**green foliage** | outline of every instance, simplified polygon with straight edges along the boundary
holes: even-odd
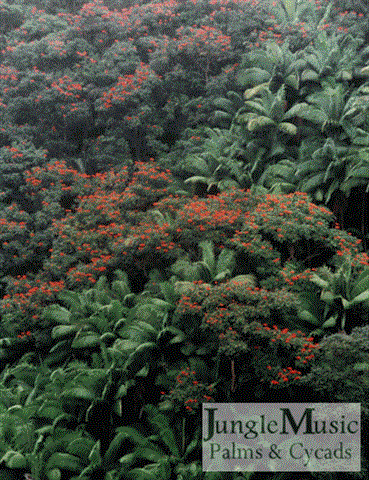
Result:
[[[284,84],[274,95],[266,85],[262,88],[256,87],[245,92],[246,103],[237,113],[234,121],[243,126],[243,134],[248,141],[247,146],[247,154],[249,162],[250,175],[254,182],[258,180],[268,163],[271,163],[277,159],[289,157],[287,139],[293,137],[297,134],[297,129],[295,125],[287,121],[294,116],[290,110],[286,111],[286,90]]]
[[[1,43],[0,88],[0,273],[2,318],[0,346],[0,477],[17,478],[29,472],[35,480],[77,480],[100,479],[237,480],[255,477],[251,472],[202,472],[199,415],[203,401],[260,401],[312,399],[362,402],[367,417],[367,325],[358,330],[355,325],[368,323],[368,256],[360,251],[359,240],[333,226],[333,213],[313,202],[302,190],[327,205],[340,191],[347,196],[355,226],[365,238],[365,206],[368,181],[367,48],[361,47],[368,33],[362,4],[355,13],[309,2],[188,2],[157,4],[116,0],[112,3],[46,0],[30,6],[26,0],[17,5],[3,4],[0,14]],[[320,328],[319,334],[330,333],[329,324],[353,332],[325,337],[320,345],[297,329]],[[351,202],[358,191],[361,204]]]
[[[307,384],[315,390],[319,390],[324,398],[333,398],[338,401],[353,402],[361,402],[363,411],[366,415],[368,411],[367,399],[365,397],[365,392],[368,384],[367,355],[368,348],[367,341],[368,325],[361,327],[357,327],[352,330],[351,335],[343,333],[338,333],[325,337],[316,355],[315,363],[311,372],[307,375],[306,380]]]
[[[300,313],[301,318],[306,320],[319,327],[311,333],[314,335],[321,335],[325,328],[331,329],[336,328],[350,332],[355,326],[368,322],[369,300],[369,269],[364,269],[356,279],[353,276],[351,258],[346,257],[339,268],[334,273],[327,268],[323,267],[313,274],[310,280],[320,288],[320,300],[324,305],[324,312],[319,312],[320,309],[317,304],[315,307],[306,299],[310,307]]]

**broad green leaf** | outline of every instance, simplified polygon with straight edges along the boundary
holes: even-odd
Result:
[[[140,433],[133,427],[125,426],[123,427],[119,427],[116,429],[117,433],[116,438],[115,436],[112,442],[116,440],[120,445],[123,440],[124,436],[123,434],[127,434],[125,438],[127,438],[131,439],[134,444],[139,445],[146,445],[148,442],[147,438]],[[117,439],[117,435],[121,433],[123,435]]]
[[[231,274],[231,271],[228,269],[226,269],[214,276],[213,281],[216,282],[221,282],[225,280],[230,278]]]
[[[284,118],[286,120],[294,117],[298,117],[309,121],[316,124],[321,125],[328,119],[327,115],[319,109],[316,108],[306,103],[298,103],[293,106],[285,113]]]
[[[38,417],[43,417],[52,421],[53,420],[63,413],[63,411],[60,405],[56,400],[57,399],[53,400],[49,399],[50,400],[45,400],[40,407],[37,412]]]
[[[322,290],[320,297],[321,300],[331,305],[336,297],[336,296],[334,293],[329,290]],[[316,283],[315,281],[314,283]]]
[[[300,80],[302,81],[300,82],[313,81],[319,81],[319,73],[316,72],[316,71],[309,69],[305,69],[301,74]]]
[[[62,476],[61,470],[58,468],[54,468],[50,470],[49,470],[46,475],[48,480],[61,480]]]
[[[352,305],[352,303],[350,302],[345,298],[340,295],[339,297],[341,300],[343,306],[346,311],[349,307],[350,309]]]
[[[302,191],[309,192],[310,192],[319,187],[322,185],[325,173],[323,172],[312,176],[301,183],[301,187]]]
[[[100,345],[100,335],[94,332],[83,332],[82,334],[77,337],[75,337],[72,343],[71,347],[74,348],[88,348],[95,347],[99,345]]]
[[[81,294],[73,291],[63,290],[65,291],[61,291],[58,295],[58,298],[66,303],[71,307],[76,310],[80,309],[81,307],[85,305],[86,301],[85,300]]]
[[[66,453],[76,456],[83,460],[87,462],[90,453],[94,445],[94,441],[86,437],[81,437],[73,440],[67,445],[66,449]]]
[[[324,280],[316,274],[314,273],[311,277],[311,279],[310,280],[315,284],[322,288],[327,288],[329,287],[329,283],[328,282]]]
[[[355,297],[366,290],[369,290],[369,268],[365,268],[358,277],[353,287],[352,286],[351,297]]]
[[[112,282],[112,291],[116,293],[119,297],[121,299],[122,299],[127,295],[131,293],[131,290],[127,281],[123,280],[116,280]]]
[[[361,363],[357,363],[353,366],[353,370],[358,371],[369,371],[369,363],[367,362],[363,362]]]
[[[138,458],[148,460],[152,462],[160,462],[165,456],[165,452],[160,448],[156,445],[152,443],[151,443],[147,445],[149,446],[140,446],[140,447],[136,449],[136,458]]]
[[[271,75],[268,71],[261,69],[257,67],[251,67],[253,68],[248,68],[240,72],[237,76],[237,82],[241,87],[245,87],[249,85],[258,85],[262,83],[266,82],[270,79]]]
[[[169,309],[173,308],[173,304],[161,299],[157,298],[152,298],[150,301],[152,304],[160,307],[164,307],[165,309]]]
[[[217,275],[227,270],[231,273],[233,270],[235,266],[235,262],[236,252],[233,250],[227,248],[223,248],[220,253],[217,259],[216,266],[216,273]]]
[[[285,80],[285,85],[288,85],[292,87],[296,90],[300,89],[299,88],[299,78],[297,74],[291,74],[287,76]]]
[[[358,168],[354,168],[350,169],[349,173],[347,174],[346,178],[354,177],[368,179],[369,182],[369,162],[368,165],[363,166]]]
[[[169,419],[164,413],[160,412],[158,408],[152,405],[145,405],[144,409],[147,413],[149,422],[157,428],[159,432],[161,439],[169,449],[173,456],[180,457],[179,449],[176,440],[175,435],[169,423]]]
[[[244,92],[244,98],[246,101],[246,106],[248,101],[261,93],[266,92],[264,91],[269,90],[268,87],[268,83],[263,83],[261,84],[256,86],[252,88],[248,89]],[[264,107],[264,112],[266,112],[266,111]]]
[[[18,469],[27,468],[28,464],[27,460],[24,455],[17,451],[11,450],[10,450],[2,457],[1,462],[4,461],[5,464],[8,468],[13,469]]]
[[[131,470],[126,474],[126,476],[127,480],[158,480],[158,476],[157,476],[156,472],[151,472],[142,468],[135,468]]]
[[[214,247],[214,243],[211,241],[206,240],[199,243],[199,247],[201,248],[202,252],[202,260],[207,266],[212,276],[214,275],[215,271],[215,262]]]
[[[368,302],[369,298],[369,290],[367,290],[354,297],[349,303],[350,307],[364,302]]]
[[[81,387],[75,387],[62,392],[61,397],[71,399],[93,401],[95,398],[94,394],[91,391],[84,387],[80,386]]]
[[[43,312],[43,318],[48,320],[51,321],[62,324],[68,324],[70,323],[71,313],[68,309],[57,304],[53,304],[46,307]]]
[[[103,463],[109,467],[113,467],[115,463],[118,459],[119,455],[122,455],[122,449],[126,448],[127,449],[132,445],[133,441],[131,441],[131,436],[129,432],[118,432],[113,439],[110,444],[103,458]],[[142,441],[144,441],[143,438],[142,436]],[[138,434],[136,430],[134,431]]]
[[[275,126],[275,122],[270,118],[265,116],[257,116],[259,117],[249,120],[247,127],[247,129],[251,132],[255,132],[259,130],[261,130],[267,127]]]
[[[283,132],[293,136],[297,134],[298,129],[297,128],[294,124],[287,122],[282,122],[278,124],[278,129]]]
[[[130,339],[118,339],[114,342],[113,347],[108,348],[108,352],[112,349],[119,352],[121,354],[127,355],[127,356],[131,353],[139,346],[139,342],[135,341],[133,341]]]
[[[318,159],[312,159],[314,160],[309,160],[298,165],[297,166],[296,177],[302,179],[307,176],[307,174],[318,172],[324,168],[321,161]]]
[[[214,110],[212,114],[212,121],[213,123],[217,122],[221,122],[224,121],[229,122],[232,120],[233,116],[232,114],[219,110]]]
[[[369,135],[368,131],[362,129],[358,127],[356,127],[355,130],[356,135],[352,140],[352,144],[355,145],[359,145],[368,146],[369,144]]]
[[[72,335],[76,333],[80,327],[76,325],[59,325],[61,326],[56,326],[52,328],[51,336],[53,339],[57,339],[63,337]]]
[[[212,280],[212,274],[211,270],[208,265],[208,264],[202,261],[198,261],[193,264],[193,267],[195,271],[198,278],[198,279],[202,280],[207,283],[211,282]]]
[[[171,304],[175,304],[177,297],[174,287],[170,282],[160,282],[159,285],[160,290],[164,297],[165,301]]]
[[[298,315],[299,319],[303,320],[315,325],[319,325],[321,322],[310,312],[306,310],[304,310],[298,313]]]
[[[57,453],[52,454],[47,463],[46,467],[47,471],[55,468],[58,468],[76,472],[81,471],[83,467],[83,464],[79,458],[70,454],[57,452]]]
[[[202,176],[192,176],[188,178],[184,181],[184,184],[189,184],[201,182],[208,183],[208,177]]]
[[[194,435],[194,437],[191,441],[187,446],[183,457],[184,459],[190,455],[193,451],[193,450],[199,446],[200,440],[200,433],[201,435],[200,429],[197,429]]]
[[[328,328],[333,327],[337,324],[336,323],[338,317],[338,313],[336,314],[335,314],[330,317],[323,323],[322,328]]]
[[[138,347],[135,351],[130,354],[125,364],[124,368],[132,377],[137,373],[145,366],[147,362],[152,362],[155,360],[157,352],[157,347],[156,343],[152,342],[145,342]]]
[[[134,453],[130,453],[123,456],[119,459],[119,463],[126,469],[128,470],[133,463],[134,463],[136,458],[136,454]]]

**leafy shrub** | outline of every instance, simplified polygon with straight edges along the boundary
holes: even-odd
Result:
[[[361,327],[357,327],[352,330],[351,335],[340,333],[327,336],[320,342],[321,347],[316,355],[315,364],[310,372],[307,376],[306,380],[312,388],[319,391],[326,398],[335,398],[339,401],[354,402],[361,402],[363,410],[367,416],[368,408],[367,401],[364,397],[369,380],[367,358],[369,347],[367,339],[368,331],[368,325]]]

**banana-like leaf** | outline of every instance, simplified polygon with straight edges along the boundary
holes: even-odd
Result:
[[[327,205],[330,200],[333,193],[339,189],[341,184],[343,183],[338,180],[334,180],[330,185],[325,195],[325,204]],[[322,194],[320,199],[316,197],[317,201],[322,201],[323,199],[323,194]],[[316,192],[317,193],[319,190]]]
[[[176,295],[174,286],[169,282],[162,282],[158,284],[161,292],[164,297],[165,301],[173,305],[175,305],[178,296]]]
[[[296,135],[298,130],[298,129],[294,124],[287,122],[282,122],[278,124],[278,129],[284,133],[288,134],[292,136]]]
[[[253,133],[261,130],[265,129],[265,127],[275,126],[276,125],[274,121],[270,118],[265,116],[259,116],[257,117],[249,120],[247,127],[248,130]]]
[[[321,68],[321,65],[316,55],[312,54],[309,54],[305,56],[305,59],[310,66],[315,70],[313,71],[319,72]]]
[[[328,304],[333,304],[334,301],[336,297],[337,298],[335,294],[329,290],[325,290],[323,289],[321,293],[320,299]],[[315,283],[317,282],[312,282]]]
[[[87,437],[81,437],[73,440],[68,444],[66,448],[66,452],[79,458],[83,461],[87,463],[88,461],[89,455],[95,443],[93,440]]]
[[[156,480],[159,478],[156,470],[154,471],[150,471],[144,468],[134,468],[127,473],[125,477],[128,480]]]
[[[249,100],[263,92],[267,91],[265,90],[269,90],[268,87],[268,83],[263,83],[260,85],[258,85],[250,89],[247,89],[244,93],[244,98],[246,101]]]
[[[249,114],[253,113],[254,115],[252,116],[259,115],[268,115],[268,111],[265,106],[262,102],[261,99],[253,99],[255,100],[250,100],[245,102],[243,109],[245,109],[250,110]],[[250,114],[250,118],[254,118],[251,116]]]
[[[219,97],[213,101],[213,105],[218,109],[220,109],[228,113],[229,114],[233,114],[234,112],[234,106],[233,102],[229,99],[223,97]]]
[[[207,183],[209,182],[209,178],[208,177],[196,175],[197,176],[192,176],[188,178],[184,181],[184,184],[191,184],[201,182]]]
[[[54,304],[46,307],[45,308],[43,312],[43,317],[46,321],[47,320],[62,324],[69,324],[70,322],[71,317],[71,313],[67,308],[63,307],[58,304]]]
[[[360,74],[364,76],[368,76],[369,78],[369,66],[367,66],[363,67],[360,71]]]
[[[232,103],[232,104],[236,110],[242,107],[244,103],[242,96],[238,93],[233,91],[228,91],[226,95]]]
[[[369,300],[369,290],[366,290],[353,298],[349,303],[349,307],[351,307],[361,303],[365,303],[367,304]]]
[[[369,132],[362,129],[358,127],[356,127],[355,130],[355,136],[352,140],[353,145],[357,145],[368,146],[369,144]]]
[[[310,279],[312,282],[322,288],[326,289],[329,287],[329,283],[320,277],[316,274],[314,273]]]
[[[270,79],[271,75],[268,71],[261,69],[257,67],[251,67],[253,68],[248,68],[240,72],[237,76],[237,82],[241,87],[245,87],[251,85],[258,85],[266,82]]]
[[[73,335],[78,331],[79,327],[76,325],[59,325],[61,326],[56,326],[52,328],[51,337],[54,339],[56,339],[64,337]]]
[[[0,461],[0,462],[4,462],[7,467],[11,469],[18,469],[27,468],[28,463],[27,460],[24,455],[17,451],[12,450],[8,450],[3,456]]]
[[[320,320],[315,317],[312,313],[307,310],[304,310],[298,313],[299,320],[300,319],[314,325],[318,325],[321,323]]]
[[[316,72],[316,71],[309,69],[305,69],[301,74],[300,80],[302,81],[300,82],[313,81],[318,82],[319,80],[319,73]]]
[[[322,328],[327,328],[334,327],[338,318],[338,312],[330,317],[323,323]]]
[[[298,117],[305,120],[309,121],[320,126],[324,124],[328,119],[327,115],[321,110],[313,106],[306,103],[298,103],[292,107],[285,113],[284,118],[286,120],[294,117]]]
[[[369,290],[369,268],[366,268],[366,269],[362,271],[360,275],[358,277],[351,291],[351,297],[353,298],[360,294],[361,293],[367,290]]]
[[[198,261],[193,264],[193,268],[194,266],[196,270],[196,277],[203,281],[209,284],[212,280],[212,273],[209,267],[206,263],[202,261]]]
[[[84,465],[81,460],[77,457],[66,453],[57,452],[52,454],[48,461],[46,465],[46,470],[51,470],[55,468],[77,472],[82,470]]]
[[[220,253],[217,259],[216,264],[216,274],[218,275],[227,270],[231,273],[232,273],[234,268],[235,268],[235,262],[236,252],[233,250],[227,248],[223,248]]]
[[[154,362],[156,358],[158,351],[156,343],[152,342],[147,342],[142,344],[133,352],[129,356],[124,366],[124,368],[130,376],[132,378],[148,363]]]
[[[367,362],[363,362],[359,363],[359,362],[355,364],[354,363],[353,370],[358,371],[369,371],[369,363]]]
[[[214,276],[216,268],[216,265],[214,251],[214,244],[212,241],[206,240],[199,243],[199,247],[201,248],[202,252],[202,260],[207,266],[210,272],[211,276]]]
[[[232,120],[233,116],[232,114],[219,110],[215,110],[212,114],[211,119],[213,123],[218,122],[225,122],[223,121],[229,122]]]
[[[302,191],[308,192],[308,193],[312,191],[316,188],[322,185],[324,178],[325,173],[323,172],[315,175],[314,175],[302,183],[301,188]]]
[[[356,169],[355,167],[350,169],[347,174],[346,177],[346,179],[353,177],[367,179],[369,182],[369,162],[368,165],[364,166],[358,166]]]
[[[256,118],[257,115],[255,113],[251,112],[246,112],[248,113],[241,113],[237,114],[234,121],[236,123],[241,125],[246,124],[248,123],[250,119],[255,118]]]
[[[82,294],[73,291],[69,291],[65,290],[67,291],[62,291],[58,294],[58,298],[66,303],[72,308],[76,310],[78,310],[83,306],[87,303],[86,302]]]
[[[270,188],[271,193],[277,194],[281,194],[283,195],[295,192],[296,190],[296,185],[295,185],[291,183],[282,182],[278,182],[273,184]]]
[[[159,435],[161,439],[168,448],[171,454],[178,458],[180,457],[180,453],[179,448],[177,444],[175,433],[170,425],[168,416],[161,412],[160,412],[158,408],[152,405],[146,405],[144,408],[147,413],[148,420],[158,431]]]
[[[118,460],[119,456],[123,458],[122,451],[127,450],[132,446],[132,443],[140,445],[146,444],[147,442],[146,438],[140,434],[137,430],[131,427],[122,427],[126,429],[124,432],[120,426],[115,436],[111,442],[103,458],[103,462],[107,467],[112,468],[114,467],[117,460]],[[127,458],[128,463],[133,463],[133,461],[136,457],[135,453],[130,453],[131,457]]]
[[[285,85],[288,85],[292,87],[296,90],[300,89],[299,88],[299,79],[298,75],[294,74],[291,74],[287,76],[285,80]]]
[[[86,331],[88,332],[81,332],[81,334],[80,335],[75,337],[72,343],[71,347],[74,348],[91,348],[100,345],[100,335],[96,333],[91,331]]]
[[[65,399],[77,400],[86,401],[93,401],[95,398],[94,394],[89,390],[82,386],[78,386],[80,387],[75,387],[67,390],[62,393],[61,397]]]
[[[284,114],[284,102],[285,104],[284,86],[282,86],[278,93],[275,97],[273,101],[269,110],[269,116],[274,122],[278,124],[282,121]]]
[[[318,172],[323,169],[322,161],[319,159],[312,159],[314,160],[309,160],[297,165],[296,177],[302,179],[311,173]]]

